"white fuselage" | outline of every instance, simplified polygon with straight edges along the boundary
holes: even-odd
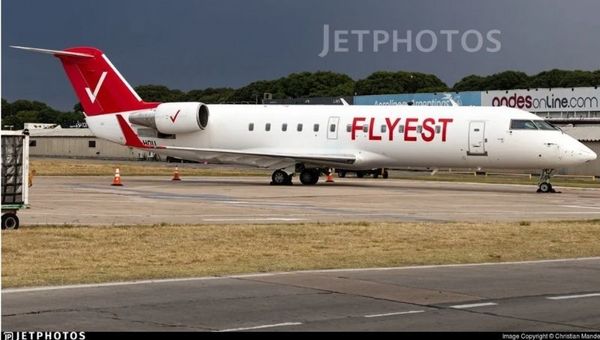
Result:
[[[163,145],[206,149],[235,150],[251,153],[279,153],[312,154],[317,151],[322,154],[353,154],[357,160],[352,164],[343,164],[344,168],[355,169],[407,167],[517,168],[554,169],[582,163],[596,158],[595,154],[581,143],[559,130],[531,130],[511,129],[511,120],[542,120],[537,116],[522,110],[501,107],[386,106],[231,105],[209,105],[209,118],[207,127],[201,131],[176,135],[172,138],[151,137],[140,134],[140,139],[147,145]],[[165,150],[157,152],[176,157],[195,160],[207,159],[272,168],[284,168],[285,162],[263,162],[251,157],[213,153]],[[123,135],[113,114],[87,117],[88,126],[98,136],[124,145]],[[343,167],[335,163],[321,163],[314,166]],[[141,127],[132,124],[133,129],[139,132]],[[129,113],[125,112],[123,116],[127,119]]]

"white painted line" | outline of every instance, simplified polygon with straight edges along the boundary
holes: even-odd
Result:
[[[599,261],[600,257],[586,257],[584,258],[561,259],[526,261],[502,262],[474,263],[462,264],[431,265],[396,267],[362,268],[338,269],[312,270],[285,272],[259,273],[224,276],[200,277],[176,278],[148,280],[114,282],[91,284],[83,284],[56,286],[31,287],[2,289],[2,294],[9,293],[18,293],[38,291],[55,290],[85,288],[96,288],[127,285],[164,283],[194,281],[225,279],[239,279],[259,277],[268,277],[280,275],[309,274],[318,274],[362,272],[404,270],[434,269],[441,268],[456,268],[488,266],[517,265],[539,264],[568,262],[591,261]]]
[[[589,206],[571,205],[562,205],[562,207],[574,208],[589,209],[596,209],[600,210],[600,207],[594,206]]]
[[[489,306],[493,306],[497,305],[497,303],[489,302],[487,303],[468,304],[450,306],[450,308],[461,309],[473,308]]]
[[[220,222],[241,221],[303,221],[307,219],[299,218],[206,218],[201,220],[208,222]]]
[[[303,323],[299,322],[287,322],[285,323],[274,324],[268,325],[263,325],[250,327],[238,328],[227,329],[223,330],[219,330],[218,332],[232,332],[241,331],[252,330],[269,328],[280,327],[289,326],[300,325]]]
[[[366,315],[363,317],[368,318],[372,318],[390,316],[400,315],[413,314],[422,313],[426,311],[422,310],[415,310],[413,311],[398,312],[379,314]]]
[[[600,297],[600,293],[592,293],[588,294],[574,295],[563,296],[547,297],[547,299],[551,300],[555,300],[574,299],[580,298],[595,297]]]

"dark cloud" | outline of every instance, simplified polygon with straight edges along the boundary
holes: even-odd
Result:
[[[467,74],[488,74],[508,69],[516,69],[531,73],[553,68],[600,70],[600,19],[600,1],[592,0],[567,1],[553,0],[470,1],[466,0],[442,1],[362,1],[350,0],[310,1],[246,0],[196,1],[191,0],[169,1],[156,0],[142,1],[65,1],[2,1],[2,97],[12,100],[21,98],[41,100],[61,109],[69,108],[77,101],[56,59],[6,48],[11,44],[50,48],[63,48],[81,45],[95,46],[103,50],[132,84],[162,84],[183,90],[221,86],[239,87],[255,80],[276,78],[297,71],[329,70],[346,73],[357,79],[377,70],[408,70],[434,73],[450,85]],[[323,24],[339,30],[382,30],[399,32],[429,30],[436,32],[446,29],[464,31],[474,29],[484,32],[499,28],[502,47],[499,53],[476,52],[469,53],[455,46],[461,42],[455,37],[453,53],[445,50],[445,40],[438,41],[438,48],[430,53],[403,51],[394,53],[390,45],[385,46],[377,53],[373,53],[372,40],[365,40],[364,52],[359,53],[354,43],[350,53],[331,54],[324,58],[317,56],[322,48]]]

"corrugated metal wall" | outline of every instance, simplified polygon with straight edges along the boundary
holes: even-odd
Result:
[[[141,151],[104,140],[93,137],[32,137],[30,139],[30,155],[35,156],[70,157],[91,158],[101,158],[128,159],[135,160],[147,157],[148,152]],[[90,142],[95,142],[95,147],[90,147]]]

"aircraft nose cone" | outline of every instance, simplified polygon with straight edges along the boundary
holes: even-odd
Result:
[[[577,161],[584,162],[589,162],[594,160],[597,159],[597,154],[593,151],[590,149],[586,147],[582,148],[578,148],[573,154],[577,160]]]
[[[589,149],[584,151],[584,160],[587,162],[593,161],[593,160],[597,159],[597,154]]]

